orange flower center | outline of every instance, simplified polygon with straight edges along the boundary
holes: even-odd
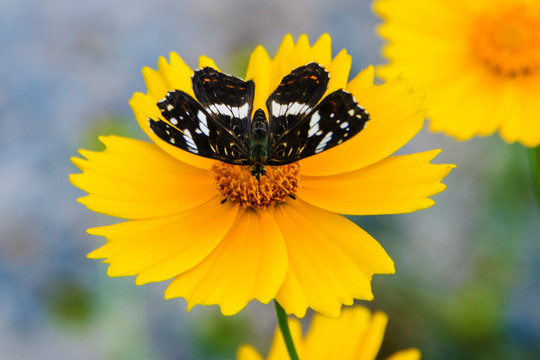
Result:
[[[270,205],[276,202],[282,202],[286,200],[288,196],[294,196],[298,187],[299,170],[300,168],[298,163],[291,164],[277,167],[269,166],[266,167],[266,175],[262,176],[259,181],[256,177],[251,175],[251,166],[240,166],[227,164],[219,161],[214,163],[210,169],[215,180],[219,192],[228,200],[235,202],[240,206],[245,207],[251,207],[263,210]]]
[[[510,7],[504,8],[494,13],[487,13],[477,18],[472,38],[473,51],[490,69],[498,75],[510,77],[526,76],[538,70],[540,66],[540,18],[539,13],[523,5],[516,4]]]

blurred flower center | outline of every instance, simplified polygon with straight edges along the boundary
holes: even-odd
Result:
[[[497,74],[510,77],[525,76],[537,71],[540,66],[540,16],[525,6],[515,5],[508,8],[502,8],[498,12],[484,14],[477,18],[474,29],[472,39],[473,51],[489,68]]]
[[[245,207],[251,207],[263,210],[270,205],[276,202],[284,202],[288,196],[297,193],[299,172],[300,167],[298,163],[275,167],[271,166],[266,166],[266,175],[262,176],[259,181],[256,177],[251,175],[251,166],[240,166],[227,164],[219,161],[214,163],[210,169],[215,180],[219,192],[228,200],[235,202],[240,206]]]

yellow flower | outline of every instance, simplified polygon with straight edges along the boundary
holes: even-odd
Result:
[[[368,309],[360,306],[343,310],[340,318],[327,318],[318,314],[314,315],[311,326],[305,337],[302,337],[302,330],[299,321],[295,319],[289,319],[289,326],[299,358],[303,360],[374,360],[382,343],[388,319],[387,315],[381,312],[376,312],[372,315]],[[289,356],[280,331],[276,329],[267,360],[288,360]],[[237,351],[237,360],[262,360],[264,359],[251,345],[244,345]],[[399,351],[386,360],[419,360],[421,355],[418,349],[412,348],[407,350]]]
[[[269,169],[268,176],[284,185],[275,186],[264,176],[261,181],[243,180],[247,176],[240,166],[229,165],[188,153],[158,138],[149,127],[149,120],[162,117],[157,104],[171,90],[180,89],[193,96],[191,78],[193,71],[175,53],[171,53],[170,62],[160,57],[157,71],[147,68],[142,69],[149,93],[135,93],[130,102],[139,124],[154,143],[150,143],[113,136],[99,138],[107,146],[104,152],[79,151],[87,159],[73,158],[74,162],[84,173],[70,176],[72,183],[90,194],[80,199],[90,210],[130,220],[119,224],[90,229],[88,233],[107,237],[107,243],[87,256],[107,259],[109,276],[137,276],[136,285],[173,279],[165,293],[165,298],[184,297],[189,306],[218,304],[225,315],[235,314],[254,298],[265,304],[275,298],[288,313],[303,317],[308,307],[330,316],[338,316],[343,304],[351,305],[354,299],[372,299],[371,275],[394,273],[394,264],[384,250],[370,235],[339,214],[390,214],[410,212],[429,207],[435,203],[428,197],[446,188],[440,181],[454,166],[429,164],[439,150],[408,155],[390,156],[416,134],[423,126],[423,113],[418,109],[422,97],[411,91],[402,78],[377,86],[373,84],[374,69],[369,67],[347,83],[352,58],[343,50],[332,60],[330,37],[325,34],[311,47],[306,36],[301,36],[296,45],[289,34],[284,39],[276,56],[272,60],[261,46],[255,49],[245,77],[255,82],[255,108],[265,108],[265,100],[292,69],[315,60],[330,72],[329,92],[345,87],[370,113],[370,120],[365,129],[349,141],[316,155],[277,169]],[[218,67],[209,58],[201,56],[199,66]],[[284,186],[295,199],[283,194]],[[224,201],[231,192],[236,194]]]
[[[460,140],[466,140],[476,135],[485,136],[499,130],[500,136],[507,142],[518,141],[526,146],[532,147],[540,144],[540,107],[537,102],[540,97],[540,3],[536,0],[481,0],[477,1],[461,0],[452,1],[440,0],[375,0],[374,9],[385,21],[379,28],[379,34],[389,42],[382,52],[390,63],[377,69],[377,74],[386,80],[400,73],[409,78],[413,87],[427,91],[426,103],[431,131],[442,131]]]

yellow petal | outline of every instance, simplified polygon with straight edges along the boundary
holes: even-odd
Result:
[[[177,215],[144,220],[133,220],[113,225],[90,229],[89,233],[106,237],[108,241],[105,245],[89,254],[89,258],[106,258],[105,262],[110,264],[108,271],[108,276],[123,276],[138,275],[137,284],[167,280],[196,266],[212,252],[232,226],[238,207],[233,204],[221,204],[217,197],[207,203],[198,207]]]
[[[521,102],[519,98],[529,97],[531,93],[521,94],[520,89],[513,84],[509,84],[498,97],[492,97],[492,110],[493,122],[500,127],[499,134],[504,140],[510,143],[519,140],[521,132],[517,129],[521,127],[521,121],[528,121],[529,123],[527,127],[531,126],[531,131],[527,133],[535,137],[539,134],[535,141],[530,144],[523,144],[526,146],[534,146],[534,144],[540,144],[540,129],[536,128],[537,124],[534,124],[534,117],[529,114],[523,114],[524,106],[516,106],[516,104]],[[498,129],[488,129],[492,132]],[[491,133],[485,133],[482,135],[488,135]],[[535,106],[530,109],[535,109]]]
[[[163,56],[158,59],[158,71],[164,80],[169,91],[174,90],[180,90],[194,97],[192,86],[191,76],[193,75],[193,70],[181,59],[179,55],[174,52],[170,52],[170,65]]]
[[[538,120],[540,115],[540,111],[537,104],[538,94],[540,94],[540,75],[538,75],[514,84],[508,85],[505,94],[508,98],[506,102],[506,110],[511,105],[512,112],[506,112],[507,116],[501,123],[500,135],[508,142],[520,141],[524,146],[533,147],[540,145],[540,123]]]
[[[157,102],[150,96],[140,93],[135,93],[129,103],[133,111],[140,126],[150,139],[164,151],[175,158],[190,165],[203,169],[209,169],[214,160],[209,159],[199,156],[190,153],[168,143],[159,138],[149,127],[149,118],[154,120],[163,119],[160,111],[157,106]]]
[[[375,87],[374,80],[375,70],[372,64],[358,73],[348,84],[348,89],[354,89],[355,92],[363,92],[361,91],[367,92],[371,91]]]
[[[412,349],[403,350],[398,352],[386,359],[388,360],[420,360],[421,356],[421,354],[419,350],[415,348],[410,348]]]
[[[103,152],[96,152],[81,150],[81,154],[89,160],[73,158],[73,162],[84,172],[70,176],[70,181],[76,186],[90,194],[80,199],[81,202],[94,211],[114,216],[132,219],[141,219],[176,214],[204,203],[216,195],[217,191],[212,179],[206,171],[183,163],[171,157],[152,144],[137,140],[112,136],[99,138],[108,147]]]
[[[282,231],[286,242],[289,259],[289,266],[285,280],[276,298],[288,313],[303,317],[308,307],[328,316],[338,316],[343,304],[351,305],[354,299],[372,299],[370,279],[374,273],[394,273],[393,263],[384,250],[374,239],[353,223],[341,216],[315,208],[300,200],[293,200],[274,207],[274,216]]]
[[[258,46],[251,55],[247,70],[245,80],[253,80],[256,85],[255,90],[253,106],[253,110],[262,109],[267,113],[266,100],[274,89],[270,89],[271,77],[271,60],[266,51],[262,46]]]
[[[187,300],[189,309],[198,304],[205,305],[219,304],[224,315],[232,315],[238,312],[252,299],[257,299],[265,304],[274,298],[284,278],[287,266],[287,253],[280,230],[267,212],[240,208],[236,220],[229,232],[214,251],[201,263],[189,271],[176,277],[171,283],[165,294],[166,298],[183,297]]]
[[[428,36],[436,36],[445,40],[455,38],[466,31],[471,15],[469,11],[464,11],[463,6],[473,2],[463,2],[456,1],[450,2],[426,0],[417,0],[413,3],[408,3],[403,1],[383,0],[378,0],[373,3],[374,12],[381,17],[387,20],[384,24],[379,27],[380,31],[384,34],[395,29],[397,35],[403,35],[398,31],[414,30],[418,33]],[[431,49],[425,49],[423,54],[429,54]],[[399,37],[407,41],[407,36]],[[423,19],[426,21],[418,21],[418,19]],[[440,14],[444,16],[436,16]],[[395,45],[394,41],[391,45]]]
[[[296,64],[292,66],[295,67],[300,66],[308,63],[311,59],[311,48],[307,34],[301,34],[298,39],[293,53],[292,60]]]
[[[313,46],[311,51],[312,55],[313,61],[324,66],[328,65],[332,61],[331,56],[331,38],[329,34],[326,33],[321,35],[321,36]]]
[[[292,336],[300,358],[308,360],[374,360],[380,348],[388,320],[386,314],[379,312],[372,314],[367,308],[360,306],[344,309],[339,318],[329,318],[316,313],[312,318],[311,325],[304,339],[302,339],[302,333],[299,322],[295,319],[289,319],[289,324]],[[284,360],[289,358],[281,333],[276,329],[267,360]],[[420,352],[416,349],[408,349],[395,354],[388,360],[420,360]],[[261,360],[262,358],[256,350],[248,346],[243,346],[238,352],[238,360]]]
[[[313,359],[340,360],[354,360],[358,359],[356,352],[357,345],[364,338],[371,316],[370,311],[363,307],[344,309],[339,318],[328,318],[317,314],[313,317],[309,332],[307,333],[305,341],[308,358]]]
[[[500,102],[498,93],[493,99],[493,105],[486,98],[486,94],[478,94],[473,97],[469,95],[478,85],[484,81],[485,77],[483,73],[472,71],[467,71],[460,74],[453,79],[434,87],[437,91],[428,93],[428,105],[430,121],[429,126],[430,130],[436,132],[451,130],[446,132],[460,140],[466,140],[478,134],[478,130],[482,123],[486,123],[486,117],[491,106],[496,106],[495,102]],[[493,117],[487,118],[492,124],[488,124],[489,130],[483,131],[487,135],[500,125],[493,121]],[[465,105],[468,110],[467,116],[463,116],[463,111]],[[437,122],[432,120],[437,118]]]
[[[238,349],[237,354],[237,360],[264,360],[263,358],[252,346],[248,345],[243,345]]]
[[[338,55],[328,64],[327,69],[330,74],[330,78],[325,96],[339,89],[346,88],[350,70],[352,63],[352,57],[348,55],[345,49],[344,49],[338,53]]]
[[[147,94],[152,98],[154,103],[156,103],[165,97],[166,95],[171,89],[169,89],[165,80],[157,71],[148,67],[143,67],[142,72],[146,84],[147,90]]]
[[[270,350],[268,356],[268,360],[285,360],[290,358],[284,342],[283,337],[279,328],[277,328],[275,332]],[[303,344],[301,324],[298,320],[293,318],[289,318],[288,321],[289,327],[294,344],[298,355],[300,359],[306,359],[304,352],[305,352]]]
[[[295,67],[300,66],[298,59],[294,59],[293,56],[295,48],[295,44],[293,38],[291,34],[285,35],[275,56],[272,62],[272,77],[270,83],[270,93],[274,91],[277,87],[281,81],[283,77],[290,73]]]
[[[372,164],[391,155],[405,144],[422,128],[424,120],[423,112],[418,110],[423,98],[421,94],[412,92],[405,80],[399,78],[377,86],[367,81],[373,74],[373,68],[368,68],[362,72],[353,80],[349,83],[346,89],[353,94],[360,105],[364,107],[370,115],[370,119],[363,130],[352,139],[340,145],[316,155],[302,160],[301,169],[303,175],[329,175],[343,173],[359,169]]]
[[[363,307],[358,306],[353,308],[348,308],[343,311],[340,317],[336,319],[324,317],[320,315],[314,316],[310,329],[305,340],[305,346],[307,350],[307,358],[314,359],[339,360],[374,360],[378,352],[383,339],[388,318],[384,313],[378,312],[372,316],[370,311]]]
[[[211,67],[219,71],[221,71],[217,65],[214,61],[214,60],[204,55],[199,57],[199,68],[207,67]]]
[[[301,186],[296,196],[313,205],[329,211],[343,214],[358,215],[392,214],[410,212],[426,208],[435,203],[429,197],[444,190],[446,186],[440,182],[450,171],[455,166],[446,164],[442,165],[429,163],[441,150],[433,150],[427,152],[407,155],[393,156],[385,159],[375,164],[359,170],[343,174],[316,177],[306,176],[301,177]]]
[[[388,320],[387,315],[381,312],[377,312],[372,315],[369,325],[365,328],[365,333],[362,339],[356,343],[356,356],[354,356],[350,359],[365,360],[375,360],[377,353],[378,353],[384,337],[384,334]]]

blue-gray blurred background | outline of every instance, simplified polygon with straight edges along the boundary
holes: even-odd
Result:
[[[308,34],[313,43],[324,31],[332,36],[334,53],[345,47],[353,57],[352,75],[370,64],[381,63],[380,41],[373,30],[379,21],[371,12],[369,0],[316,1],[278,0],[191,1],[185,0],[131,1],[123,0],[67,1],[0,0],[0,359],[161,359],[232,359],[239,344],[249,341],[266,355],[275,323],[272,305],[251,304],[235,317],[223,317],[216,307],[197,307],[187,314],[185,300],[163,300],[164,283],[135,287],[133,278],[107,278],[105,265],[84,255],[104,242],[85,233],[87,227],[113,223],[114,219],[92,213],[75,200],[85,194],[68,183],[68,175],[77,171],[69,159],[81,147],[99,150],[98,134],[114,134],[144,138],[127,103],[134,91],[146,91],[140,69],[146,65],[156,68],[157,58],[175,50],[194,68],[201,53],[214,58],[224,71],[243,75],[251,49],[262,43],[273,56],[284,34]],[[518,145],[507,145],[496,136],[462,143],[424,130],[404,149],[404,153],[439,148],[444,150],[435,162],[458,164],[445,181],[449,189],[436,197],[436,206],[413,214],[353,218],[385,247],[396,263],[397,275],[374,277],[375,301],[365,305],[389,313],[390,321],[380,357],[410,346],[420,347],[424,359],[540,359],[540,217],[534,203],[526,150]]]

